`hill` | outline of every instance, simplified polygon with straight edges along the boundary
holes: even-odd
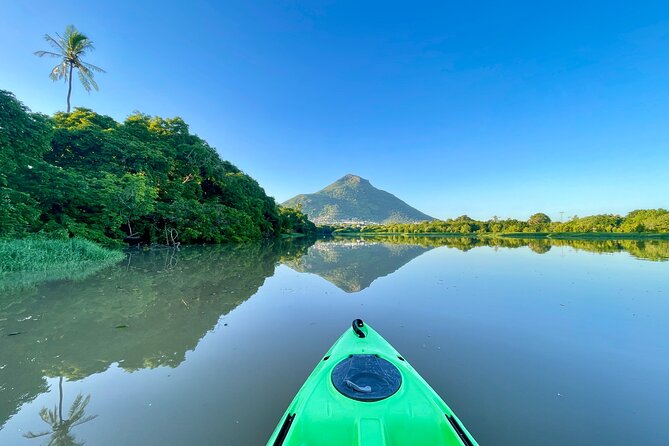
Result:
[[[205,243],[238,242],[266,239],[284,232],[308,232],[312,229],[302,214],[279,210],[273,198],[269,197],[255,180],[221,157],[207,142],[190,132],[187,124],[180,118],[165,119],[137,113],[131,115],[122,123],[84,108],[77,108],[71,113],[57,113],[52,117],[32,112],[9,92],[0,89],[0,237],[20,238],[37,233],[63,238],[75,236],[110,245],[121,244],[123,240],[133,243]]]
[[[283,203],[283,207],[296,207],[300,205],[303,212],[307,214],[310,220],[318,224],[357,223],[377,224],[394,223],[408,223],[433,220],[435,219],[412,207],[392,194],[374,187],[369,181],[356,175],[348,174],[318,192],[311,194],[300,194]]]

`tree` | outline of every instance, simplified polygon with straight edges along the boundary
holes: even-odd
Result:
[[[543,213],[534,213],[528,220],[528,224],[532,226],[536,226],[551,223],[551,220],[549,216]]]
[[[49,150],[53,132],[48,117],[36,113],[32,113],[9,92],[0,89],[0,237],[20,236],[31,229],[36,230],[39,225],[40,212],[38,208],[39,204],[25,189],[29,187],[30,178],[35,171],[40,169],[42,156]]]
[[[533,232],[542,231],[548,230],[551,220],[549,216],[543,213],[535,213],[528,219],[527,223],[528,227],[525,230],[529,232]]]
[[[62,79],[68,83],[67,106],[67,113],[69,113],[71,108],[70,102],[72,87],[72,82],[73,70],[77,68],[79,80],[88,93],[93,87],[97,92],[98,86],[94,79],[94,72],[105,72],[101,67],[85,62],[82,60],[88,51],[94,50],[93,42],[84,34],[80,32],[72,25],[68,25],[63,36],[60,36],[57,32],[55,38],[48,34],[44,35],[45,40],[53,47],[55,51],[47,51],[41,50],[34,53],[38,57],[51,56],[62,60],[51,70],[50,78],[55,81]]]
[[[659,208],[661,209],[636,210],[629,213],[624,219],[620,227],[623,232],[636,232],[653,231],[666,232],[669,228],[669,211]]]
[[[157,197],[157,192],[155,188],[151,186],[145,176],[141,174],[126,174],[121,178],[122,192],[117,197],[122,207],[122,211],[127,223],[130,238],[134,235],[131,226],[131,220],[148,214],[153,211],[155,204],[155,200]]]
[[[316,228],[315,224],[308,220],[308,216],[301,211],[301,205],[298,204],[295,208],[283,207],[279,206],[279,219],[281,232],[285,233],[314,234],[316,233]]]

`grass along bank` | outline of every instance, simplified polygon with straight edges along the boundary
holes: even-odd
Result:
[[[102,247],[93,242],[80,238],[58,239],[25,238],[12,240],[0,240],[0,290],[27,287],[43,281],[68,279],[72,280],[81,279],[121,261],[124,257],[123,252]]]

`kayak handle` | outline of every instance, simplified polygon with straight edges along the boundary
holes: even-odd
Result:
[[[360,328],[364,326],[363,320],[359,319],[355,319],[352,323],[352,328],[355,333],[359,338],[363,338],[366,336],[365,334]]]
[[[370,385],[364,386],[360,386],[353,382],[349,380],[345,380],[345,384],[350,388],[358,392],[363,393],[371,393],[372,389]]]

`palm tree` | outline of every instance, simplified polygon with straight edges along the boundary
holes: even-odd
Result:
[[[44,35],[45,40],[54,48],[55,52],[51,51],[36,51],[34,54],[40,57],[49,56],[63,59],[51,70],[50,77],[53,81],[62,79],[68,82],[67,107],[67,112],[70,113],[70,100],[72,88],[72,82],[73,70],[77,68],[79,80],[88,93],[93,87],[97,92],[98,86],[94,79],[93,72],[105,72],[102,68],[83,61],[82,59],[86,54],[87,51],[94,50],[93,42],[84,34],[80,32],[72,25],[68,25],[63,36],[56,33],[56,39],[48,34]]]
[[[74,427],[92,420],[98,415],[88,416],[85,415],[85,410],[90,400],[90,395],[84,397],[80,394],[76,397],[71,406],[68,415],[68,419],[63,419],[62,406],[63,397],[62,382],[63,378],[61,377],[59,383],[59,390],[60,394],[58,406],[51,410],[44,407],[39,411],[40,418],[45,422],[50,425],[51,430],[37,433],[30,431],[23,434],[24,438],[37,438],[50,435],[50,439],[46,446],[83,446],[84,442],[77,441],[73,434],[69,431]]]

